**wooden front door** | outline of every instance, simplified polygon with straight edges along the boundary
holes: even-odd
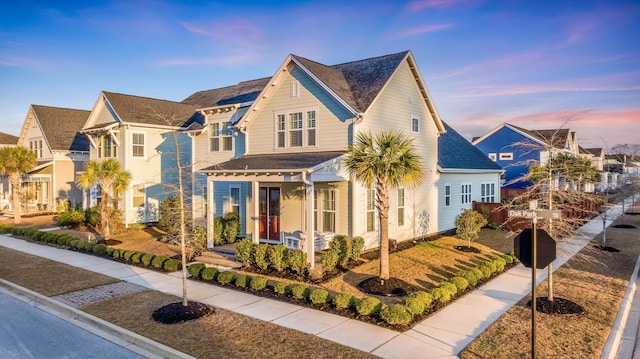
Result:
[[[260,215],[259,232],[260,239],[280,241],[280,187],[260,187],[259,192],[259,207]]]

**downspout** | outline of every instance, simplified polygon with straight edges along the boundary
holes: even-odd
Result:
[[[306,243],[307,261],[312,269],[315,265],[315,231],[313,218],[314,214],[313,210],[314,204],[314,181],[309,181],[307,177],[308,171],[302,171],[302,181],[305,185],[305,201],[304,205],[306,208]]]

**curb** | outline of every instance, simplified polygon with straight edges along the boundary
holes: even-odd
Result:
[[[0,289],[4,289],[16,298],[28,303],[32,301],[49,309],[53,311],[53,314],[76,325],[72,320],[76,320],[83,324],[87,325],[104,333],[91,332],[139,354],[147,356],[151,353],[155,356],[159,356],[163,358],[180,359],[196,359],[194,357],[157,342],[98,318],[60,302],[54,300],[41,294],[0,278]],[[110,336],[123,340],[128,343],[138,347],[138,349],[129,347],[113,340]],[[144,349],[146,352],[141,352],[140,349]]]

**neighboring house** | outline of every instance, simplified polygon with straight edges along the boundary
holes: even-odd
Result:
[[[179,164],[184,169],[185,200],[190,201],[191,197],[192,179],[190,174],[192,142],[187,128],[202,127],[202,120],[196,111],[197,106],[189,104],[109,92],[101,92],[81,131],[90,140],[90,160],[116,159],[120,162],[123,170],[129,171],[132,175],[132,180],[127,191],[114,200],[114,205],[122,211],[125,224],[154,222],[158,220],[158,208],[161,201],[171,195],[177,195],[178,173]],[[84,203],[85,207],[97,205],[101,199],[99,186],[85,193]],[[180,163],[177,159],[177,150],[180,150]]]
[[[523,189],[529,186],[529,182],[517,180],[528,173],[529,167],[536,164],[546,165],[551,155],[562,153],[579,156],[579,149],[575,132],[571,132],[567,129],[535,130],[530,130],[507,123],[503,123],[484,135],[473,140],[472,144],[482,151],[489,158],[494,161],[505,170],[503,188],[514,189]]]
[[[439,177],[438,186],[440,193],[439,211],[437,217],[439,224],[438,228],[447,229],[456,227],[455,220],[463,209],[472,209],[472,202],[500,202],[500,179],[503,169],[496,163],[490,159],[486,155],[444,122],[446,133],[440,135],[438,139],[438,167]]]
[[[36,105],[31,105],[19,136],[18,145],[28,148],[34,152],[37,163],[22,180],[21,204],[27,212],[41,210],[55,210],[57,205],[63,203],[82,203],[82,191],[76,186],[74,174],[82,168],[89,155],[89,143],[85,137],[78,133],[89,115],[89,111]]]
[[[367,248],[377,247],[379,243],[378,220],[374,205],[374,189],[362,187],[356,180],[349,177],[342,168],[343,155],[358,133],[395,130],[414,138],[427,175],[426,180],[415,188],[393,189],[390,194],[389,237],[401,241],[449,230],[455,227],[452,223],[462,207],[457,200],[451,202],[450,217],[441,221],[439,217],[445,202],[441,181],[443,177],[453,183],[472,182],[472,197],[480,200],[481,182],[485,180],[498,186],[500,169],[494,166],[464,168],[457,166],[438,154],[439,137],[447,131],[439,117],[411,52],[400,53],[329,66],[290,54],[271,78],[260,81],[255,88],[263,87],[257,96],[255,92],[244,101],[232,101],[213,108],[208,121],[214,123],[213,115],[219,115],[235,147],[211,161],[219,162],[200,170],[208,175],[207,183],[209,238],[211,246],[213,218],[231,210],[240,211],[244,233],[255,242],[280,243],[304,249],[312,263],[315,249],[324,247],[335,234],[364,237]],[[230,105],[229,111],[224,114],[224,105]]]
[[[11,187],[7,175],[0,173],[0,214],[4,210],[9,210],[11,206]],[[7,147],[13,147],[17,146],[18,141],[19,137],[15,136],[1,132],[0,133],[0,148]]]
[[[581,154],[584,154],[584,157],[588,158],[591,162],[593,166],[597,170],[600,177],[600,183],[596,184],[592,190],[603,191],[608,187],[610,182],[609,177],[609,173],[605,170],[604,166],[605,162],[605,156],[603,148],[590,148],[582,149],[581,147]]]

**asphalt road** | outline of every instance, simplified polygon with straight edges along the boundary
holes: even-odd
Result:
[[[6,359],[19,358],[80,358],[84,359],[91,358],[144,358],[144,357],[115,344],[38,308],[23,302],[5,293],[0,290],[0,358]]]

